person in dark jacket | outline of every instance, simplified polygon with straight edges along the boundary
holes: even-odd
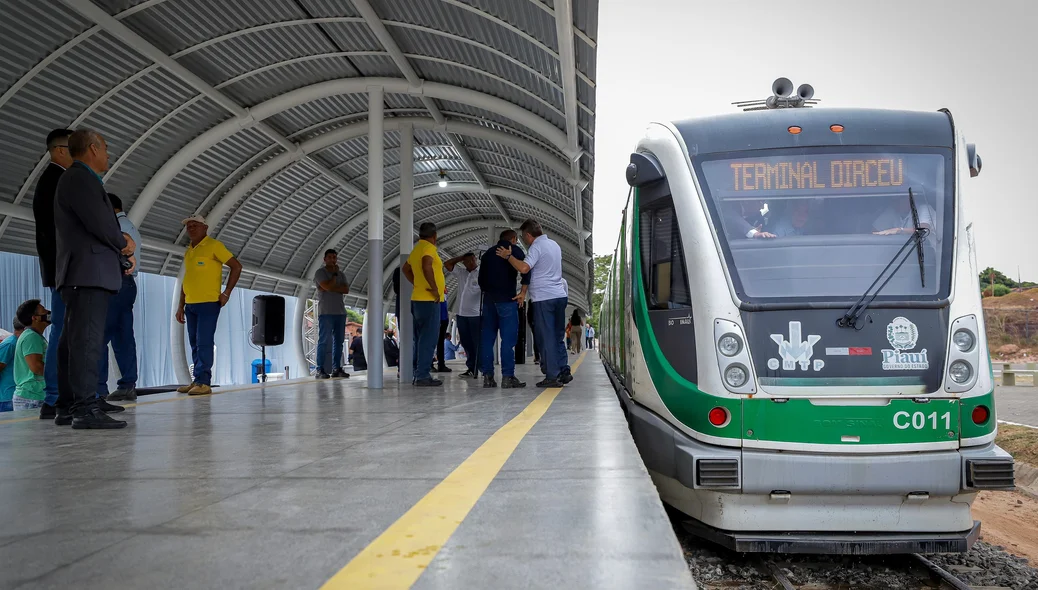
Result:
[[[399,365],[399,354],[400,356],[399,346],[394,338],[394,333],[392,329],[387,329],[384,334],[384,339],[383,343],[384,351],[384,357],[389,367],[395,367]]]
[[[507,261],[496,254],[497,247],[510,248],[513,257],[523,260],[526,256],[517,245],[517,233],[511,229],[501,232],[499,242],[486,250],[481,259],[478,282],[483,294],[482,327],[480,349],[480,369],[484,376],[483,387],[488,388],[497,387],[494,372],[494,343],[500,332],[500,362],[502,370],[502,388],[521,388],[527,385],[515,377],[515,357],[514,350],[518,337],[518,308],[524,303],[529,283],[529,275],[522,275],[520,292],[516,294],[516,280],[519,273]]]
[[[56,187],[63,172],[71,166],[73,161],[69,152],[68,141],[72,131],[67,129],[56,129],[49,133],[46,140],[50,161],[37,181],[33,199],[33,212],[35,224],[35,238],[43,286],[49,289],[52,323],[45,361],[45,400],[40,412],[40,419],[53,419],[56,414],[55,405],[58,399],[58,344],[63,326],[65,309],[60,296],[55,286],[56,242],[54,219],[54,200]]]
[[[74,162],[62,175],[57,184],[54,208],[56,236],[56,254],[55,281],[66,310],[58,351],[59,396],[55,423],[59,425],[71,424],[74,429],[108,429],[126,427],[126,422],[113,419],[106,412],[123,411],[122,407],[110,404],[96,396],[99,357],[103,341],[109,298],[121,288],[123,274],[131,274],[137,263],[132,255],[136,245],[121,230],[101,177],[108,168],[107,146],[102,136],[94,130],[79,129],[69,137],[69,150]],[[125,255],[129,266],[125,270],[122,263]]]
[[[366,359],[363,344],[363,339],[362,328],[358,328],[355,335],[352,340],[350,345],[349,350],[352,355],[352,364],[354,369],[358,371],[362,371],[367,369]]]

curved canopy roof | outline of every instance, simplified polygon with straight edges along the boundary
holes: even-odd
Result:
[[[311,274],[325,248],[334,247],[360,301],[367,292],[367,179],[368,89],[382,87],[384,116],[385,271],[395,268],[399,243],[400,135],[410,129],[414,138],[415,222],[434,221],[440,228],[440,247],[449,256],[486,244],[489,227],[517,227],[525,217],[536,217],[562,246],[572,302],[586,309],[590,296],[597,0],[60,0],[6,0],[0,32],[0,220],[0,250],[35,254],[31,205],[35,181],[47,163],[43,141],[51,128],[89,126],[105,135],[113,159],[104,180],[109,191],[120,196],[144,237],[142,269],[175,276],[186,239],[179,220],[197,212],[208,217],[211,234],[225,242],[245,266],[242,285],[290,295],[306,295]],[[448,188],[437,187],[441,170],[447,175]],[[392,289],[388,272],[382,293]]]

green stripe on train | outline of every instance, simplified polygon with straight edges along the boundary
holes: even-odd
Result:
[[[662,401],[675,418],[694,431],[718,437],[739,439],[742,431],[740,400],[715,396],[702,391],[697,386],[678,374],[662,352],[650,324],[640,268],[640,256],[632,254],[630,276],[633,286],[633,308],[637,325],[637,331],[646,364],[654,385]],[[717,406],[726,408],[732,416],[730,423],[721,429],[708,422],[708,411]],[[640,245],[639,196],[636,188],[635,193],[631,243],[633,252]]]

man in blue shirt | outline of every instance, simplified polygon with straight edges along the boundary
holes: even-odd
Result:
[[[506,230],[500,234],[498,243],[486,250],[482,257],[478,282],[483,294],[482,327],[480,350],[480,367],[484,377],[483,387],[490,388],[497,386],[494,376],[494,343],[500,332],[500,361],[502,369],[502,388],[521,388],[527,385],[515,377],[515,357],[514,350],[518,337],[518,308],[524,303],[531,277],[524,274],[521,281],[521,291],[516,295],[516,281],[519,271],[496,254],[499,250],[519,261],[525,260],[525,254],[517,245],[517,233],[512,230]]]
[[[134,332],[133,309],[138,291],[136,280],[138,270],[136,265],[130,275],[123,275],[121,288],[118,293],[109,299],[102,351],[99,363],[97,394],[99,398],[115,401],[135,401],[137,397],[135,387],[138,375],[137,353]],[[135,256],[141,245],[141,238],[138,230],[123,211],[121,199],[112,193],[107,193],[122,232],[132,238],[136,250],[129,256]],[[108,379],[108,346],[110,342],[121,374],[116,390],[109,395],[107,383]]]
[[[567,287],[562,278],[562,257],[560,245],[544,235],[539,223],[529,218],[519,228],[528,249],[525,260],[518,259],[510,249],[500,246],[495,250],[498,256],[508,261],[518,272],[530,275],[529,296],[536,302],[534,320],[536,325],[535,336],[540,341],[540,353],[545,366],[546,379],[538,383],[536,387],[559,387],[572,380],[565,344],[566,310],[568,303]]]
[[[6,412],[13,411],[13,398],[16,387],[14,375],[14,360],[17,340],[24,330],[24,326],[15,318],[13,328],[15,332],[0,342],[0,412]]]

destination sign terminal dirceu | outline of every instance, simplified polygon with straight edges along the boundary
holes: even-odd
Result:
[[[795,159],[774,162],[746,161],[730,162],[734,191],[829,189],[846,189],[872,187],[899,187],[904,184],[905,164],[902,158],[871,159],[850,159],[816,160]]]

